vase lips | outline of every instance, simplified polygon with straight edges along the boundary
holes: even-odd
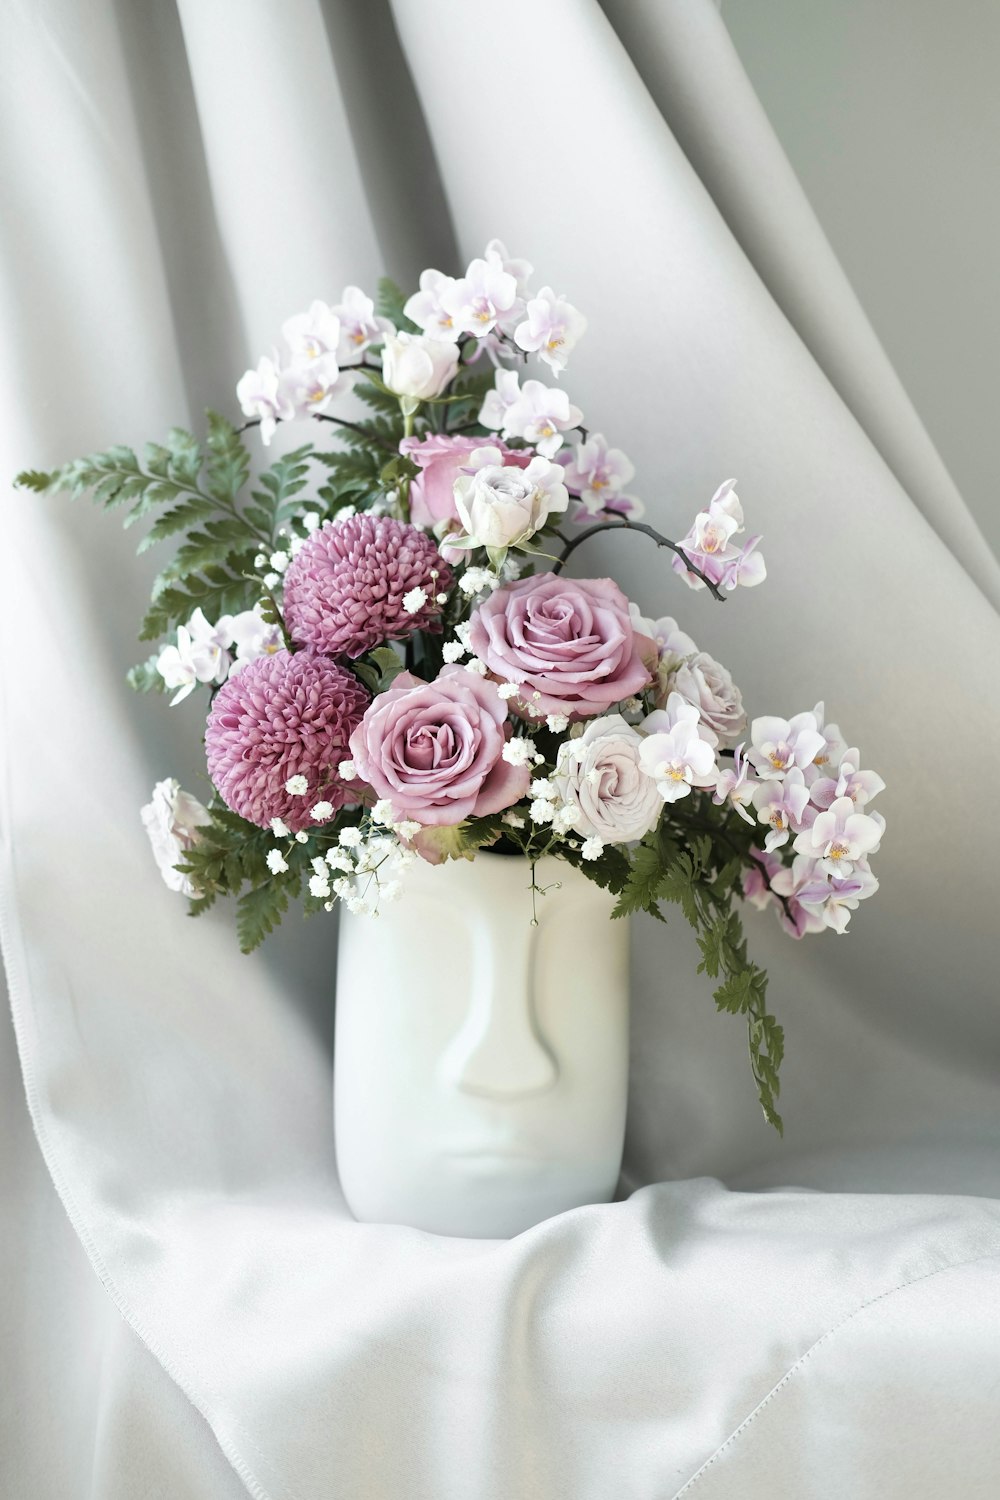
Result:
[[[541,1154],[511,1151],[484,1146],[480,1149],[466,1151],[450,1152],[442,1157],[442,1168],[447,1164],[453,1172],[463,1178],[490,1177],[498,1178],[502,1176],[512,1180],[530,1181],[547,1172],[553,1165],[552,1161]]]
[[[453,1146],[443,1148],[446,1155],[454,1159],[469,1159],[482,1158],[533,1161],[541,1161],[545,1159],[545,1153],[535,1148],[529,1142],[500,1136],[483,1136],[476,1139],[460,1140]]]

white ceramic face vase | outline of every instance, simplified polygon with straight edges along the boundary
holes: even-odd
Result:
[[[619,1177],[625,1124],[628,1065],[628,923],[609,920],[613,899],[567,863],[547,857],[536,866],[538,926],[532,926],[531,867],[523,857],[486,854],[433,867],[419,860],[408,870],[402,896],[374,918],[341,913],[335,1044],[335,1132],[340,1183],[351,1210],[361,1221],[405,1224],[445,1235],[506,1238],[566,1209],[611,1198]]]

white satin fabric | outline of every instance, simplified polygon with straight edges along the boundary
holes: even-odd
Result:
[[[716,1016],[685,930],[636,926],[634,1057],[624,1202],[567,1213],[508,1243],[456,1241],[352,1221],[337,1190],[330,1124],[333,923],[295,921],[252,962],[239,957],[225,913],[192,924],[154,871],[136,813],[153,780],[172,773],[198,792],[197,709],[133,700],[121,682],[153,564],[135,566],[129,538],[82,507],[9,495],[3,587],[3,947],[28,1106],[48,1176],[5,1075],[3,1495],[32,1500],[153,1496],[448,1500],[763,1497],[992,1497],[1000,1475],[995,1416],[1000,1380],[1000,1110],[995,881],[1000,818],[982,756],[997,739],[1000,573],[889,369],[768,131],[709,0],[598,6],[591,0],[398,0],[392,5],[146,0],[7,0],[0,155],[8,199],[0,244],[5,475],[197,418],[206,401],[233,410],[232,382],[294,308],[351,282],[457,264],[498,234],[591,315],[567,382],[591,422],[632,455],[654,521],[676,531],[721,478],[735,472],[754,528],[765,532],[769,583],[720,607],[684,591],[638,538],[587,558],[732,666],[753,712],[827,707],[888,783],[881,891],[845,937],[791,944],[765,919],[748,924],[787,1030],[783,1143],[758,1120],[739,1023]]]

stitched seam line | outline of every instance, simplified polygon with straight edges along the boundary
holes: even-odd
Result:
[[[671,1500],[680,1500],[746,1430],[760,1413],[769,1405],[820,1347],[859,1315],[896,1293],[941,1274],[986,1260],[1000,1258],[1000,1250],[996,1249],[920,1273],[881,1292],[865,1301],[822,1334],[789,1368],[784,1375],[730,1435],[673,1496]]]

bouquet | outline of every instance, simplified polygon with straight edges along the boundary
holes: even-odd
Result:
[[[104,508],[127,507],[125,525],[149,520],[139,552],[173,538],[180,546],[158,579],[139,635],[159,646],[128,678],[135,689],[167,691],[176,705],[200,688],[208,694],[204,739],[211,793],[204,805],[171,780],[160,781],[142,815],[167,885],[188,897],[193,916],[233,894],[242,949],[252,951],[298,897],[309,911],[372,913],[401,894],[411,862],[471,858],[484,849],[523,856],[534,920],[537,860],[553,854],[616,895],[615,917],[675,904],[694,928],[718,1008],[747,1018],[751,1066],[765,1117],[776,1126],[783,1031],[766,1007],[766,973],[747,956],[739,903],[771,908],[792,937],[846,928],[852,911],[878,888],[868,860],[878,849],[885,821],[867,806],[884,784],[818,707],[789,717],[747,717],[733,677],[669,616],[646,615],[610,577],[567,577],[563,566],[598,533],[638,532],[668,551],[678,580],[718,598],[766,577],[758,536],[747,537],[734,481],[723,483],[677,543],[644,522],[628,457],[590,429],[558,381],[587,323],[552,287],[529,288],[532,268],[495,241],[457,279],[428,268],[409,298],[383,280],[377,302],[353,285],[334,306],[318,301],[283,324],[283,343],[237,383],[243,427],[209,412],[204,446],[178,428],[139,455],[121,446],[18,481],[34,491],[90,492]],[[307,420],[336,442],[296,446],[253,477],[245,434],[268,447],[278,427]]]

